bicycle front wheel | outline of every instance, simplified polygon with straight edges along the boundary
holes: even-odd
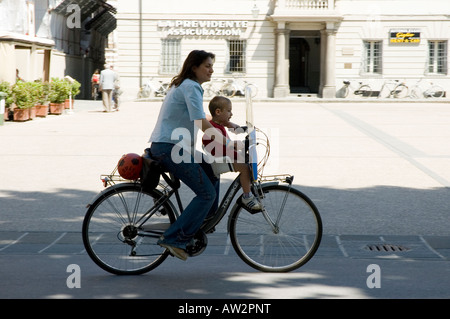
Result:
[[[212,84],[210,83],[204,85],[204,96],[210,98],[208,97],[212,97],[214,94],[214,89]]]
[[[175,220],[174,212],[168,203],[156,210],[152,208],[161,196],[158,191],[144,192],[139,184],[126,184],[121,186],[114,186],[104,192],[88,209],[84,219],[82,230],[83,242],[87,253],[98,266],[111,273],[119,275],[135,275],[147,272],[155,268],[163,262],[168,255],[168,251],[159,246],[157,242],[159,237]]]
[[[408,96],[408,87],[406,85],[400,84],[394,89],[392,93],[395,99],[396,98],[404,98]]]
[[[423,98],[424,96],[423,92],[422,91],[419,87],[413,87],[411,90],[411,92],[409,96],[409,97],[419,99],[419,98]]]
[[[245,263],[258,270],[266,272],[286,272],[294,270],[302,266],[312,258],[319,247],[322,236],[322,221],[318,210],[312,201],[301,192],[293,188],[282,185],[269,185],[262,187],[262,201],[265,212],[251,213],[242,208],[236,209],[230,217],[230,238],[233,246],[238,255]]]
[[[152,90],[148,88],[142,88],[138,93],[138,98],[149,98],[152,92]]]
[[[356,92],[358,92],[358,96],[359,95],[364,98],[367,98],[371,96],[372,95],[372,91],[369,85],[363,85],[357,90],[359,91],[355,91],[355,95],[357,94]]]

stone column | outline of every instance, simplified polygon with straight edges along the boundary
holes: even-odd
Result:
[[[277,42],[276,51],[275,80],[274,93],[274,97],[284,97],[288,96],[290,92],[289,85],[289,35],[290,31],[286,28],[286,24],[284,23],[278,23],[277,29],[275,30],[276,34],[276,44]]]
[[[335,98],[336,93],[335,76],[335,61],[336,39],[336,31],[333,24],[332,28],[327,27],[325,31],[326,37],[326,46],[325,59],[324,64],[325,66],[323,74],[323,83],[322,94],[321,94],[323,98]]]
[[[320,80],[319,91],[320,97],[322,94],[325,81],[325,73],[326,67],[325,63],[326,59],[326,46],[327,48],[326,41],[327,38],[325,30],[321,30],[320,33]]]

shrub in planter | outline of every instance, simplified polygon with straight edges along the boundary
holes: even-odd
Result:
[[[2,81],[1,83],[0,81],[0,91],[6,93],[7,95],[5,102],[5,107],[8,108],[13,102],[12,87],[10,83],[6,81]]]
[[[81,83],[76,80],[74,80],[73,83],[70,84],[70,90],[73,100],[79,93],[80,95],[80,91]]]
[[[46,117],[48,114],[48,103],[49,105],[48,97],[50,84],[47,82],[38,81],[34,82],[36,98],[36,116],[41,117]]]
[[[17,108],[21,109],[25,109],[29,108],[35,104],[35,101],[33,84],[30,82],[17,81],[13,86],[12,89],[13,96],[13,100]]]
[[[63,79],[57,78],[52,78],[50,84],[48,97],[50,102],[50,114],[61,114],[64,108],[64,104],[65,100],[69,97],[70,84]]]
[[[33,94],[34,92],[33,86],[31,82],[25,82],[18,80],[12,87],[13,100],[15,105],[14,112],[14,121],[25,121],[30,119],[30,113],[29,109],[35,105],[35,98]]]

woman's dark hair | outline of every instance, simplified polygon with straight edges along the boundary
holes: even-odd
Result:
[[[171,82],[170,87],[174,86],[177,87],[187,78],[194,79],[195,75],[192,70],[194,66],[198,67],[208,58],[215,59],[215,55],[213,53],[202,50],[195,50],[191,51],[184,62],[183,66],[179,74],[173,78]]]

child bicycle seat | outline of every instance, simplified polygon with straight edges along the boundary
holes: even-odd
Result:
[[[233,160],[228,156],[216,157],[211,154],[207,151],[206,150],[204,146],[202,146],[205,154],[206,161],[211,165],[213,172],[216,177],[219,177],[221,173],[222,174],[228,172],[234,172]]]

